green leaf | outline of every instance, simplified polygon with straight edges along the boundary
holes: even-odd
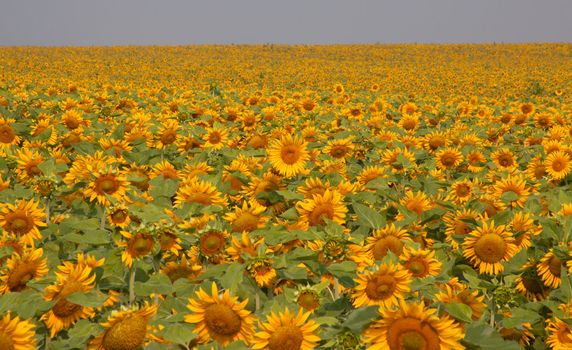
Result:
[[[452,316],[456,319],[460,321],[469,323],[472,322],[472,310],[468,305],[460,303],[454,302],[449,304],[445,305],[445,310]]]
[[[364,328],[372,322],[379,317],[378,308],[377,306],[368,306],[370,307],[360,308],[353,311],[347,316],[342,326],[349,329],[354,332],[361,333]]]
[[[277,193],[285,199],[289,201],[297,201],[304,200],[304,196],[301,194],[294,192],[286,190],[282,191],[276,191],[276,193]]]
[[[108,232],[103,230],[91,230],[83,234],[73,232],[65,235],[61,239],[71,242],[81,244],[90,244],[97,245],[108,244],[110,241],[110,237]]]
[[[171,294],[173,290],[172,284],[170,280],[166,275],[162,274],[155,274],[149,278],[146,282],[135,282],[135,294],[143,296],[148,296],[152,294]]]
[[[179,185],[178,181],[171,179],[166,179],[161,176],[159,176],[149,181],[150,186],[149,193],[152,197],[171,197],[176,194]]]
[[[331,273],[336,277],[340,278],[345,277],[353,277],[355,276],[355,272],[357,268],[357,264],[351,261],[345,261],[341,263],[334,263],[327,267],[327,270]]]
[[[193,332],[193,328],[189,324],[171,323],[172,324],[167,324],[165,328],[161,331],[160,335],[167,340],[177,344],[183,345],[186,347],[197,335]]]
[[[55,174],[56,170],[56,167],[55,158],[51,158],[39,164],[38,167],[42,172],[45,175],[51,175]]]
[[[508,328],[521,327],[523,323],[529,322],[529,323],[533,324],[541,320],[542,320],[542,316],[538,312],[525,309],[521,308],[513,308],[511,311],[512,316],[508,318],[504,318],[502,322],[504,327]]]
[[[66,300],[72,303],[88,307],[99,307],[107,300],[108,296],[103,294],[96,291],[92,291],[88,293],[75,293],[68,296]]]
[[[373,209],[366,206],[362,204],[357,203],[353,203],[352,207],[354,211],[358,216],[358,221],[368,227],[374,229],[378,229],[384,227],[386,223],[385,217],[381,214]]]
[[[496,330],[487,325],[488,324],[474,322],[466,325],[466,331],[464,340],[468,343],[477,347],[483,350],[495,350],[499,349],[508,350],[520,350],[521,348],[519,344],[513,341],[505,341]]]
[[[510,191],[506,191],[508,192],[504,192],[499,198],[505,202],[510,202],[517,201],[520,197],[517,193]]]
[[[220,280],[222,286],[233,291],[237,290],[238,286],[242,283],[244,275],[244,265],[237,263],[232,263],[227,265],[224,274]]]

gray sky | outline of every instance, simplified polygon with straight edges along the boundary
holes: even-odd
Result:
[[[186,0],[0,0],[0,45],[160,45],[223,43],[405,43],[418,42],[422,43],[497,42],[572,42],[572,0],[299,0],[206,0],[200,1]]]

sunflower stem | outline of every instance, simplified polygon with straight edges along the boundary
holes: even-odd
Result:
[[[336,278],[334,278],[334,294],[335,300],[339,299],[340,295],[340,289],[339,280]]]
[[[260,308],[260,297],[258,293],[256,293],[255,296],[255,306],[257,312]]]
[[[50,202],[49,198],[47,198],[45,204],[46,223],[47,224],[51,223],[50,222]]]
[[[103,206],[101,212],[100,225],[100,229],[103,230],[105,229],[106,219],[105,214],[106,216],[106,208],[104,207]]]
[[[134,287],[135,283],[135,268],[133,265],[130,270],[129,289],[129,305],[132,306],[135,300],[135,291]]]
[[[494,298],[492,297],[490,298],[491,304],[491,309],[490,314],[491,312],[490,319],[490,326],[493,328],[495,328],[495,309]]]

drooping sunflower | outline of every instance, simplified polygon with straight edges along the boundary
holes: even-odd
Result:
[[[231,239],[231,245],[226,250],[227,254],[235,261],[243,262],[242,254],[245,254],[254,257],[257,255],[257,249],[264,241],[264,237],[259,238],[253,241],[247,232],[243,231],[239,239],[234,236]]]
[[[544,285],[551,288],[558,288],[561,283],[561,270],[563,267],[564,262],[555,255],[551,249],[549,252],[544,255],[544,256],[536,266],[536,270]]]
[[[307,148],[307,143],[302,138],[288,134],[278,139],[272,141],[267,151],[269,163],[282,175],[288,177],[292,177],[304,172],[306,163],[310,158]]]
[[[26,250],[21,254],[13,254],[7,261],[5,269],[0,272],[0,294],[5,294],[11,292],[18,292],[26,289],[28,281],[40,278],[47,275],[49,271],[47,264],[47,258],[42,258],[43,254],[43,248],[31,249]]]
[[[136,350],[143,346],[147,341],[156,339],[151,332],[149,324],[150,319],[157,313],[157,305],[150,305],[146,302],[144,306],[138,309],[137,308],[112,312],[106,322],[100,324],[105,328],[104,332],[93,339],[88,343],[87,350]]]
[[[189,257],[185,254],[181,254],[180,262],[174,261],[169,261],[166,265],[161,268],[161,273],[167,276],[173,283],[177,280],[183,278],[192,281],[202,272],[202,266],[198,263],[197,259],[195,259],[191,256]]]
[[[561,151],[557,151],[559,152],[554,152],[548,155],[545,162],[545,167],[546,171],[552,179],[557,180],[562,179],[568,175],[572,169],[572,161],[567,153]]]
[[[390,308],[398,304],[398,301],[404,299],[406,293],[410,291],[410,287],[411,277],[408,271],[398,264],[380,264],[376,271],[366,271],[358,275],[356,280],[357,284],[352,295],[352,303],[356,308],[367,306],[378,305],[383,308]]]
[[[365,190],[367,190],[367,188],[368,183],[376,179],[381,178],[388,177],[386,176],[384,168],[383,168],[379,166],[367,166],[362,169],[362,170],[360,174],[358,175],[357,180],[358,180],[360,185],[364,187],[366,187]]]
[[[365,250],[376,260],[380,260],[384,258],[389,251],[398,256],[402,254],[405,243],[406,240],[410,240],[409,235],[405,229],[399,228],[399,229],[392,223],[380,229],[376,229],[371,236],[366,239],[366,243]]]
[[[208,182],[195,178],[194,178],[189,181],[181,185],[177,191],[175,199],[175,206],[180,206],[184,203],[197,203],[203,205],[225,205],[226,201],[222,195],[215,186]]]
[[[368,350],[410,350],[414,349],[435,350],[461,350],[465,348],[460,343],[464,336],[463,327],[447,316],[438,317],[436,309],[426,308],[423,303],[407,303],[400,301],[398,309],[394,311],[390,310],[380,310],[381,317],[373,322],[364,332],[364,341],[369,344]]]
[[[323,195],[313,195],[313,199],[308,199],[297,203],[296,208],[300,216],[300,220],[305,224],[312,226],[321,226],[325,224],[324,219],[329,219],[341,225],[345,223],[346,214],[348,210],[343,201],[343,197],[337,190],[326,190]]]
[[[435,299],[446,304],[455,303],[459,303],[467,305],[471,309],[472,313],[471,318],[476,321],[482,317],[486,305],[483,301],[484,299],[484,295],[479,295],[479,290],[472,290],[466,285],[459,283],[457,279],[456,279],[442,286],[441,285],[442,292],[440,292],[435,295]]]
[[[528,347],[534,339],[534,335],[532,333],[532,326],[529,322],[524,322],[520,327],[516,327],[508,328],[504,327],[499,330],[499,334],[506,340],[510,340],[518,342],[523,348]]]
[[[429,276],[437,276],[441,269],[441,262],[435,258],[435,251],[422,249],[420,250],[405,249],[401,258],[403,266],[406,268],[413,277],[421,278]]]
[[[213,282],[211,286],[211,295],[208,295],[201,287],[196,293],[195,298],[190,298],[187,306],[192,313],[184,316],[184,320],[189,323],[195,324],[193,332],[197,334],[201,343],[207,342],[211,340],[215,341],[224,347],[231,342],[240,340],[249,345],[254,334],[254,329],[253,324],[256,318],[245,308],[249,299],[239,302],[237,297],[231,297],[230,292],[227,288],[221,296],[216,284]]]
[[[415,156],[412,152],[405,148],[397,148],[384,151],[382,155],[382,160],[384,164],[394,173],[402,173],[407,170],[404,163],[415,164]]]
[[[253,350],[311,350],[315,348],[320,340],[316,333],[320,325],[314,321],[309,319],[311,312],[305,312],[301,309],[297,314],[286,308],[284,311],[277,314],[273,312],[269,314],[265,323],[260,322],[259,325],[260,332],[256,333],[252,346]]]
[[[116,242],[117,246],[123,248],[122,257],[121,256],[122,261],[127,267],[131,268],[133,265],[133,260],[139,258],[143,257],[147,255],[152,251],[154,244],[154,239],[152,235],[144,231],[131,233],[126,231],[120,231],[121,235],[127,240],[125,241],[121,240]]]
[[[435,156],[436,160],[437,167],[443,169],[451,169],[455,168],[460,165],[463,160],[463,156],[461,152],[457,149],[453,148],[446,148],[439,151]]]
[[[21,320],[18,316],[12,317],[10,313],[6,313],[0,320],[0,349],[15,350],[32,350],[37,349],[37,345],[36,334],[34,330],[35,326],[34,324],[26,320]]]
[[[224,219],[230,222],[233,232],[244,232],[242,231],[250,232],[264,227],[269,218],[268,217],[260,215],[266,211],[265,207],[261,205],[256,201],[250,200],[252,201],[244,201],[241,207],[237,206],[233,212],[230,212],[225,215]]]
[[[112,204],[107,198],[109,195],[118,201],[122,201],[125,198],[127,187],[129,183],[123,173],[113,169],[112,167],[108,166],[107,168],[99,171],[96,170],[93,174],[93,179],[84,191],[84,195],[91,201],[94,201],[103,206],[108,206]]]
[[[32,200],[19,200],[16,205],[8,203],[4,203],[0,212],[0,225],[4,231],[18,238],[24,243],[33,246],[35,240],[40,240],[42,237],[38,227],[44,227],[47,225],[44,221],[46,216],[45,212],[39,207],[39,203]]]
[[[554,350],[567,350],[572,349],[572,329],[568,323],[556,317],[555,316],[554,320],[548,320],[546,330],[549,334],[546,340],[546,344],[550,346]]]
[[[548,296],[550,292],[550,288],[546,287],[540,278],[537,274],[536,270],[534,269],[532,264],[526,264],[527,267],[521,276],[520,276],[515,280],[516,284],[516,289],[519,293],[523,295],[528,299],[532,301],[540,301],[545,300]]]
[[[44,294],[44,298],[48,301],[57,301],[48,312],[41,316],[41,320],[43,320],[50,331],[50,336],[53,337],[62,330],[68,328],[80,319],[92,317],[95,315],[93,308],[80,305],[71,302],[65,299],[70,295],[79,292],[86,293],[93,289],[95,285],[95,274],[92,274],[92,269],[86,266],[76,265],[68,273],[56,272],[57,284],[46,287]]]
[[[250,275],[256,282],[258,286],[267,288],[271,286],[275,281],[277,274],[275,270],[272,265],[272,259],[264,258],[260,259],[257,259],[247,266],[247,271]]]
[[[480,274],[497,274],[503,271],[504,268],[501,262],[506,262],[518,252],[518,248],[514,243],[514,239],[511,233],[507,231],[505,225],[495,226],[494,221],[490,221],[490,224],[485,221],[478,227],[465,237],[463,244],[463,256],[468,259],[473,266],[478,269]]]
[[[432,208],[432,203],[424,192],[414,192],[410,190],[407,190],[404,197],[400,200],[400,204],[409,210],[416,213],[417,215],[421,215],[423,212],[428,210]],[[401,213],[399,217],[401,219]]]

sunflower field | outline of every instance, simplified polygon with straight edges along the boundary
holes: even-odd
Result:
[[[0,48],[0,350],[53,349],[125,350],[148,349],[233,349],[304,350],[319,349],[426,350],[445,349],[572,349],[572,52],[572,44],[430,45],[250,46]]]

